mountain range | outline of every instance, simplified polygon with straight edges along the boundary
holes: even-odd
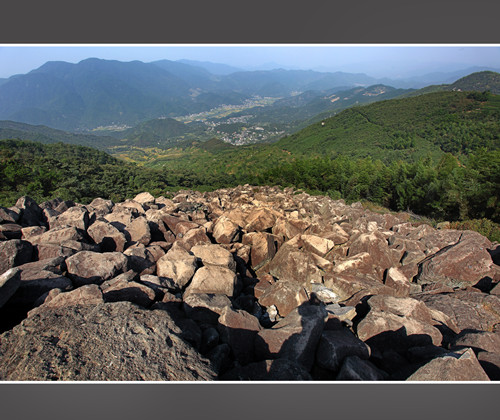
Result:
[[[345,90],[355,87],[378,84],[379,80],[362,73],[322,72],[303,70],[233,71],[237,69],[216,65],[210,66],[206,63],[164,60],[148,63],[137,61],[125,62],[90,58],[75,64],[64,62],[49,62],[26,74],[16,75],[0,81],[0,119],[9,120],[73,131],[86,131],[102,126],[132,126],[154,118],[183,116],[203,112],[221,106],[240,105],[257,96],[264,97],[285,98],[293,94],[311,91]]]

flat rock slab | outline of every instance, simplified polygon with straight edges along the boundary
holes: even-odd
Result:
[[[165,310],[143,310],[127,302],[119,302],[88,306],[77,306],[47,310],[27,319],[13,329],[0,336],[0,380],[24,380],[125,381],[173,381],[215,380],[217,374],[211,369],[209,361],[205,359],[189,344],[180,337],[182,332]]]

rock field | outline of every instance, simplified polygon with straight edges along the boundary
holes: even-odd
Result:
[[[38,204],[28,197],[21,197],[14,206],[0,210],[0,380],[146,381],[324,381],[483,381],[500,380],[500,246],[474,231],[440,230],[411,220],[408,213],[382,214],[366,210],[359,202],[347,206],[344,201],[276,187],[243,186],[205,193],[181,190],[171,199],[142,193],[120,204],[99,198],[86,205],[56,199]]]

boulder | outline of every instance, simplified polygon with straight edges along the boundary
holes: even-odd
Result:
[[[253,232],[248,234],[243,235],[242,242],[243,244],[251,246],[250,259],[252,269],[257,270],[272,260],[276,253],[278,242],[276,236],[265,232]]]
[[[44,233],[40,235],[34,237],[29,241],[35,244],[45,244],[50,243],[54,244],[63,245],[65,241],[69,241],[84,242],[85,235],[83,231],[75,227],[56,227],[58,228],[51,229]]]
[[[23,196],[16,201],[15,207],[22,210],[20,220],[20,224],[24,226],[37,226],[44,225],[45,221],[42,212],[42,210],[34,200],[28,196]]]
[[[59,215],[54,218],[50,223],[50,230],[56,227],[67,226],[72,226],[82,230],[86,231],[89,226],[89,213],[86,208],[82,207],[75,206],[68,209]]]
[[[0,275],[11,268],[30,262],[32,260],[33,252],[33,248],[30,242],[18,239],[11,239],[13,240],[0,241]]]
[[[144,192],[140,193],[134,197],[133,201],[137,202],[143,205],[146,204],[151,204],[155,203],[155,199],[153,195],[148,192]]]
[[[103,303],[103,295],[98,285],[86,285],[71,291],[63,293],[58,289],[52,289],[52,291],[58,291],[51,295],[51,292],[42,304],[28,313],[28,316],[31,317],[44,311],[51,308],[61,308],[79,305],[98,305]]]
[[[485,277],[494,275],[494,264],[490,255],[487,250],[491,246],[491,242],[481,235],[475,232],[469,231],[464,231],[459,237],[457,242],[449,246],[444,247],[434,254],[430,256],[420,264],[419,274],[416,278],[417,282],[421,284],[438,282],[449,285],[453,287],[460,287],[473,286]]]
[[[238,241],[240,236],[240,229],[239,225],[235,223],[225,216],[220,216],[217,220],[214,225],[212,234],[216,242],[220,244],[227,244]]]
[[[211,369],[209,361],[205,359],[189,344],[181,336],[182,331],[165,310],[145,310],[127,302],[101,304],[94,306],[86,305],[58,308],[50,308],[27,319],[10,331],[3,334],[0,339],[0,358],[5,362],[0,365],[0,379],[12,381],[22,380],[135,381],[141,380],[158,381],[214,380],[217,374]]]
[[[224,267],[236,272],[236,263],[233,256],[230,252],[219,245],[215,244],[208,244],[206,245],[197,245],[191,248],[191,252],[195,257],[199,259],[204,266],[215,266]]]
[[[154,303],[156,296],[155,291],[151,288],[142,283],[134,281],[128,281],[125,279],[120,279],[119,276],[117,278],[106,281],[101,286],[103,297],[105,302],[111,302],[128,301],[139,305],[143,307],[149,307]]]
[[[185,294],[186,295],[193,293],[222,294],[231,297],[235,297],[239,288],[237,275],[231,270],[225,267],[207,265],[197,270],[192,279],[190,284],[187,288]]]
[[[218,329],[221,341],[229,345],[236,360],[243,365],[250,363],[254,360],[254,342],[256,334],[262,329],[257,318],[245,311],[241,310],[235,310],[227,305],[222,311],[218,320]]]
[[[98,253],[90,251],[81,251],[66,259],[67,270],[70,277],[77,286],[88,284],[100,284],[107,280],[112,278],[128,270],[128,259],[124,254],[117,252]]]
[[[146,217],[141,216],[134,219],[128,224],[126,225],[126,229],[130,236],[130,240],[134,242],[143,243],[146,247],[151,241],[151,234],[149,226]]]
[[[0,224],[18,223],[19,219],[19,214],[8,208],[2,207],[0,205]]]
[[[150,251],[146,248],[139,247],[141,248],[128,248],[124,253],[128,258],[129,264],[129,268],[133,270],[141,275],[150,274],[154,274],[156,271],[156,265],[154,257]]]
[[[316,362],[321,367],[336,372],[339,370],[345,358],[349,356],[356,356],[362,359],[367,360],[370,356],[370,350],[369,346],[359,339],[348,329],[344,328],[337,330],[327,330],[322,333],[316,353]]]
[[[63,257],[65,258],[70,256],[76,253],[77,251],[71,248],[54,244],[40,244],[35,246],[35,254],[38,260],[50,259],[59,257]]]
[[[196,257],[189,252],[179,247],[173,247],[162,257],[156,262],[157,271],[157,275],[161,277],[166,277],[171,279],[181,288],[185,287],[191,280],[197,268],[196,261]]]
[[[101,220],[97,220],[88,228],[87,233],[100,248],[102,252],[123,252],[127,241],[125,235],[109,222]]]
[[[309,298],[303,286],[294,282],[279,281],[269,285],[258,299],[258,301],[261,306],[268,307],[274,305],[277,309],[279,316],[284,317],[286,316],[296,308],[309,300]]]
[[[453,348],[472,348],[476,353],[484,351],[494,353],[500,353],[500,334],[491,332],[472,330],[464,330],[456,336],[452,343]]]
[[[399,268],[395,267],[391,267],[388,271],[384,283],[385,285],[394,289],[394,296],[405,297],[409,296],[410,290],[410,281],[406,276]]]
[[[58,257],[56,258],[43,260],[24,264],[18,267],[21,272],[21,283],[18,289],[11,299],[9,303],[21,305],[33,305],[39,297],[53,289],[69,290],[73,286],[72,281],[63,274],[64,266],[64,257]]]
[[[409,381],[488,381],[490,380],[477,359],[472,349],[467,349],[462,353],[452,352],[440,357],[435,358],[420,368],[406,379]]]
[[[494,326],[500,323],[500,300],[499,296],[489,295],[481,292],[476,289],[468,288],[469,289],[455,291],[454,293],[432,294],[424,294],[414,296],[425,303],[427,307],[441,312],[447,315],[453,322],[456,326],[458,332],[467,329],[485,331],[493,331]]]
[[[4,224],[0,224],[0,240],[21,239],[22,237],[22,226],[19,225],[14,223],[8,223]]]

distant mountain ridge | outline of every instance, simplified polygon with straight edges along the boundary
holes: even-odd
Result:
[[[374,84],[378,81],[366,75],[337,72],[327,73],[299,70],[242,71],[216,75],[204,68],[177,61],[161,60],[151,63],[136,61],[125,62],[90,58],[75,64],[57,61],[48,62],[26,74],[13,76],[0,83],[0,119],[17,121],[35,125],[44,125],[65,130],[89,130],[99,126],[120,125],[134,125],[153,118],[179,116],[206,111],[218,106],[240,104],[254,95],[284,97],[298,91],[318,90]]]

